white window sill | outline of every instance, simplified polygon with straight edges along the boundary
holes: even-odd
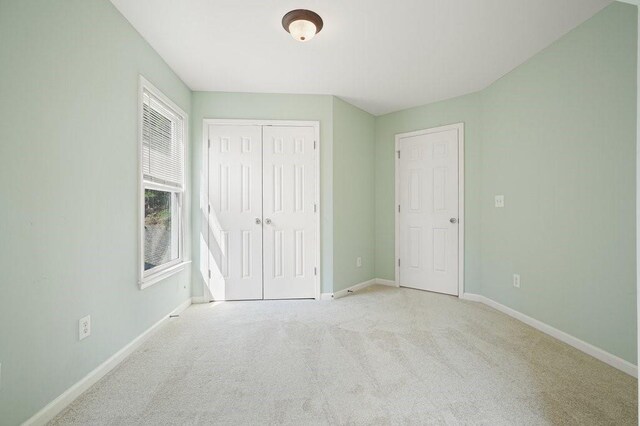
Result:
[[[184,270],[187,265],[191,264],[192,260],[187,260],[172,266],[166,269],[153,274],[146,277],[142,279],[139,283],[141,290],[146,288],[180,272]]]

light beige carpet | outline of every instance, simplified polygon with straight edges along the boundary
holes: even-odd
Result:
[[[376,286],[335,301],[267,301],[218,303],[192,306],[177,319],[173,319],[124,362],[74,402],[51,423],[57,425],[81,425],[296,424],[471,424],[502,425],[575,424],[637,424],[637,380],[513,319],[483,305],[433,293]]]

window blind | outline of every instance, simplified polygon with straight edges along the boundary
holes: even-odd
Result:
[[[142,155],[142,161],[143,175],[145,180],[173,187],[178,190],[184,190],[184,120],[162,101],[146,90],[143,92]]]

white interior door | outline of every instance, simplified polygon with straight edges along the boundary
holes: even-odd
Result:
[[[398,271],[399,285],[453,295],[458,295],[459,217],[458,155],[459,131],[456,127],[446,130],[398,138],[396,149],[400,152],[397,162],[399,180],[397,184],[399,206],[398,211],[399,250]]]
[[[263,130],[263,150],[264,268],[264,299],[302,298],[315,298],[317,266],[316,262],[317,232],[316,182],[317,176],[316,165],[317,147],[315,143],[315,129],[311,127],[265,126]]]
[[[210,287],[214,300],[246,300],[263,298],[262,257],[262,126],[251,126],[210,125],[208,137],[210,144],[208,152],[209,198],[210,208],[208,221],[209,225],[208,241],[209,253]]]

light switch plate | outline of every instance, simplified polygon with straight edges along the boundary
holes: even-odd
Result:
[[[505,206],[504,195],[496,195],[495,198],[495,207],[498,208],[502,208]]]
[[[361,257],[357,257],[356,262],[356,267],[362,267],[362,259]]]

